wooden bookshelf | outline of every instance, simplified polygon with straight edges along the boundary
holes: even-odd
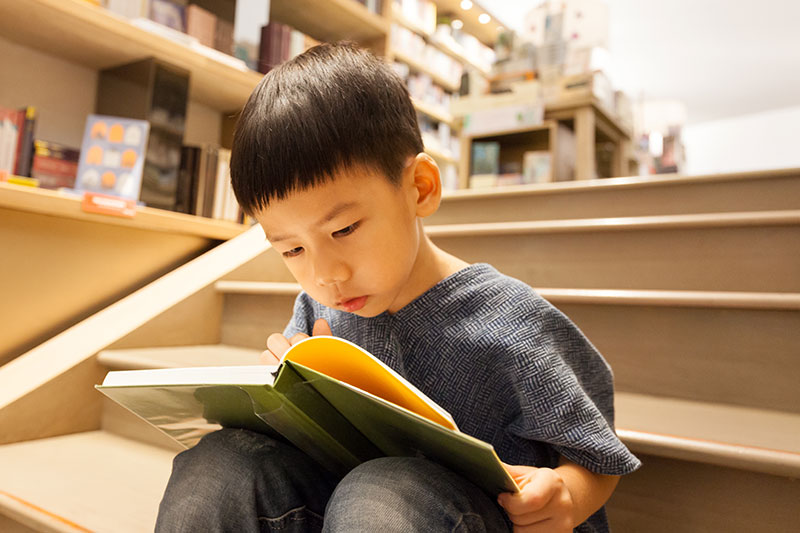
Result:
[[[372,41],[385,39],[389,30],[389,23],[383,16],[370,12],[366,7],[355,0],[272,0],[270,6],[271,18],[288,25],[318,40],[333,42],[341,40],[353,40],[368,47]]]
[[[218,244],[244,232],[247,226],[144,207],[138,208],[133,219],[86,213],[80,209],[81,199],[53,192],[0,182],[0,248],[4,257],[0,267],[0,291],[3,295],[0,312],[3,317],[3,334],[0,338],[0,364],[30,348]]]
[[[422,101],[412,98],[412,102],[415,108],[420,112],[440,122],[443,122],[455,130],[456,126],[453,116],[448,112],[442,109],[438,109],[437,107]]]
[[[493,46],[497,38],[499,31],[503,26],[494,16],[487,24],[481,24],[478,19],[480,14],[487,12],[479,3],[473,0],[473,6],[470,10],[464,11],[460,6],[461,0],[433,0],[437,7],[437,14],[452,14],[456,18],[462,20],[464,24],[463,31],[477,37],[480,41],[488,46]]]
[[[0,0],[0,34],[6,39],[97,70],[138,60],[147,57],[154,57],[166,61],[190,72],[190,98],[223,112],[235,111],[241,108],[263,75],[245,68],[237,68],[234,62],[222,62],[215,57],[207,56],[188,46],[138,27],[105,9],[81,0]]]
[[[441,76],[428,67],[411,56],[402,51],[396,49],[392,51],[395,59],[408,65],[412,72],[416,72],[428,75],[437,85],[439,85],[449,92],[455,92],[459,90],[459,85]]]

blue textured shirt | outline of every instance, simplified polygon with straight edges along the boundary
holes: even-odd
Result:
[[[609,365],[577,327],[524,282],[503,275],[488,264],[474,264],[444,279],[396,313],[367,318],[324,307],[302,292],[296,300],[293,317],[284,333],[288,338],[298,332],[310,334],[315,319],[326,318],[334,335],[350,340],[382,360],[450,413],[461,431],[492,444],[500,458],[506,463],[555,468],[560,455],[594,472],[622,476],[640,467],[640,462],[618,439],[613,428],[613,378]],[[609,530],[603,508],[575,531],[605,531]]]

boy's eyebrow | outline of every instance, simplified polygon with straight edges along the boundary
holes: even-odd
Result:
[[[316,226],[319,226],[328,222],[333,219],[341,213],[357,205],[358,204],[354,201],[348,202],[341,202],[337,204],[325,215],[317,221]],[[277,235],[273,237],[266,235],[268,241],[272,243],[290,239],[294,236],[288,235]]]

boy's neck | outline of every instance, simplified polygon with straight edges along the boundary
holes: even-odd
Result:
[[[420,243],[417,257],[407,284],[387,311],[392,315],[413,301],[444,279],[468,266],[468,263],[442,250],[432,243],[420,225]]]

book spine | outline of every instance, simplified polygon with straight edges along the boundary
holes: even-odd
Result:
[[[36,119],[36,107],[29,106],[19,111],[22,117],[22,128],[19,137],[19,141],[17,151],[16,175],[21,176],[30,177],[32,164],[34,141],[34,134]]]

